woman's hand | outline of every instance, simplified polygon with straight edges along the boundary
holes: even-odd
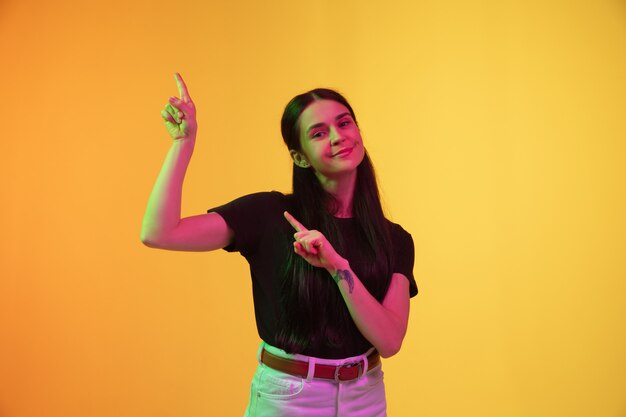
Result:
[[[169,134],[174,140],[185,139],[195,139],[197,131],[196,112],[195,106],[189,95],[187,88],[180,74],[176,73],[175,77],[180,95],[180,99],[175,97],[170,97],[168,103],[161,112],[161,115],[165,121],[165,125]]]
[[[286,210],[283,215],[296,231],[294,235],[294,252],[304,258],[307,262],[313,266],[327,269],[333,275],[340,266],[346,262],[335,250],[322,233],[316,230],[309,230],[305,227],[289,213]]]

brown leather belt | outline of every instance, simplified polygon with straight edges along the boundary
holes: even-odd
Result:
[[[336,382],[353,380],[358,378],[363,374],[364,366],[364,360],[357,361],[336,366],[323,364],[315,364],[314,377],[335,380]],[[276,370],[305,378],[308,376],[308,370],[309,366],[308,362],[289,359],[284,358],[274,355],[263,348],[261,355],[261,362],[270,367]],[[368,357],[368,369],[372,369],[380,363],[380,354],[375,350]]]

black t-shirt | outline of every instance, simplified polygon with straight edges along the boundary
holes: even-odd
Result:
[[[284,276],[282,270],[287,250],[293,250],[293,235],[295,231],[283,216],[284,211],[294,212],[289,196],[276,191],[251,194],[238,198],[224,205],[210,209],[206,212],[218,212],[234,232],[234,242],[223,249],[229,252],[239,251],[246,259],[250,266],[256,322],[259,335],[265,342],[280,348],[276,341],[281,282]],[[413,275],[414,253],[414,245],[411,235],[397,224],[389,222],[394,250],[395,263],[392,272],[402,273],[409,281],[411,298],[418,294],[418,289]],[[343,358],[359,355],[368,350],[372,345],[363,337],[353,322],[353,332],[347,336],[352,338],[351,348],[330,349],[322,347],[310,347],[301,354],[325,358]],[[356,223],[354,219],[349,218],[341,219],[337,218],[340,233],[349,240]],[[352,269],[358,277],[360,268],[349,252],[341,255],[349,261]],[[387,280],[386,289],[391,279],[391,276],[382,278]]]

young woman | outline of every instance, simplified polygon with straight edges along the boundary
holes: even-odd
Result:
[[[197,127],[194,104],[180,75],[175,75],[181,98],[170,98],[162,113],[166,128],[174,140],[150,197],[143,222],[141,239],[148,247],[188,251],[207,251],[221,249],[240,252],[250,264],[256,321],[262,342],[257,355],[259,364],[253,378],[246,416],[386,416],[386,401],[380,357],[386,358],[398,353],[406,332],[409,313],[409,299],[418,293],[413,275],[414,249],[411,234],[383,217],[374,170],[363,144],[355,114],[344,97],[332,90],[316,89],[294,97],[286,106],[281,123],[282,136],[293,160],[293,193],[288,195],[273,191],[247,195],[200,215],[180,219],[182,183],[195,144]]]

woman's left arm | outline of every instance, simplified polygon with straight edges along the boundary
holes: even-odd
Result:
[[[409,281],[403,274],[397,273],[392,274],[391,282],[382,304],[377,301],[369,292],[351,269],[347,260],[343,259],[338,264],[327,269],[337,284],[352,317],[359,330],[368,341],[376,348],[383,358],[393,356],[399,351],[407,329],[410,306],[409,287]]]
[[[285,211],[284,216],[295,229],[294,240],[294,251],[313,266],[326,269],[337,283],[351,315],[355,323],[362,334],[378,351],[385,358],[395,355],[399,351],[407,329],[410,302],[409,281],[403,274],[397,273],[392,274],[391,282],[382,304],[377,301],[369,292],[351,269],[348,261],[337,253],[322,233],[316,230],[309,230],[290,214]]]

